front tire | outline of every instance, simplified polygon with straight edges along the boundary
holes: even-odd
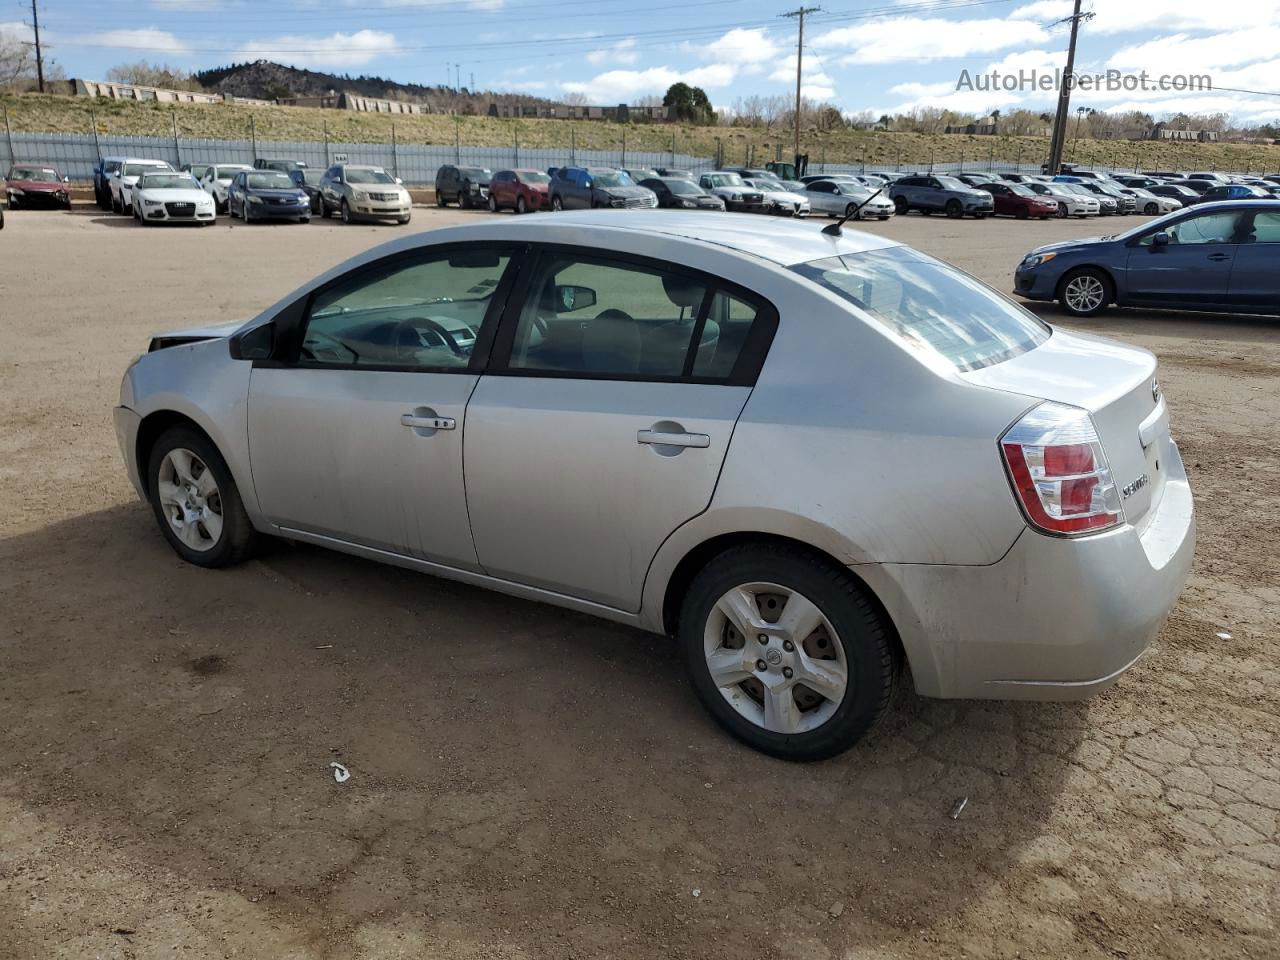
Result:
[[[952,199],[947,202],[945,206],[945,213],[948,218],[955,219],[959,219],[963,217],[963,208],[961,204],[958,200]]]
[[[528,213],[526,201],[522,195],[517,197],[515,212],[518,215],[522,215]]]
[[[488,200],[488,207],[491,213],[498,213],[499,207],[495,197],[491,191]]]
[[[216,447],[202,434],[188,427],[173,427],[162,434],[151,451],[148,460],[149,499],[162,533],[176,552],[186,561],[203,567],[222,567],[240,562],[253,552],[257,538],[228,467]]]
[[[1114,298],[1114,289],[1110,278],[1097,268],[1083,267],[1070,272],[1063,277],[1059,290],[1059,301],[1065,312],[1075,317],[1092,317],[1102,312]]]
[[[1057,216],[1061,219],[1066,219],[1069,215],[1069,211],[1065,203],[1059,202]]]
[[[352,223],[351,211],[347,200],[344,198],[341,203],[340,213],[342,222],[348,226]]]
[[[1144,213],[1149,216],[1153,216],[1159,213],[1159,207],[1157,203],[1153,202],[1148,202],[1144,208]]]
[[[894,199],[895,210],[898,216],[906,215],[909,211],[909,205],[904,196],[899,196]]]
[[[682,604],[679,632],[691,681],[703,705],[731,734],[755,749],[785,759],[808,762],[843,752],[862,738],[888,709],[898,669],[891,630],[859,583],[828,559],[797,546],[764,544],[732,548],[711,561],[695,578]]]

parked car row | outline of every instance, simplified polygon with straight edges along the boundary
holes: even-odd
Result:
[[[103,157],[94,168],[94,195],[101,209],[132,216],[140,223],[184,222],[212,223],[220,213],[249,222],[284,220],[306,223],[315,215],[323,217],[338,216],[345,222],[391,220],[403,225],[411,221],[411,198],[401,181],[379,166],[337,163],[322,172],[308,168],[302,161],[258,158],[252,166],[236,163],[185,164],[176,172],[167,161],[126,157]]]

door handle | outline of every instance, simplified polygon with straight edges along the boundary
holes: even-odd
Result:
[[[407,413],[401,415],[400,420],[402,425],[413,428],[439,430],[452,430],[456,428],[456,422],[454,418],[443,417],[417,416]]]
[[[1223,261],[1229,259],[1230,254],[1222,253],[1214,253],[1209,255],[1207,259],[1214,261]]]
[[[663,432],[651,430],[640,430],[637,434],[637,442],[641,444],[677,446],[682,447],[705,448],[709,447],[710,437],[705,434],[678,432]]]

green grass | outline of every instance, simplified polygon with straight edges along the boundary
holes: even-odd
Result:
[[[393,116],[291,107],[259,108],[230,105],[176,105],[56,96],[0,96],[14,132],[91,133],[96,118],[99,134],[172,136],[174,116],[181,138],[248,139],[254,124],[258,140],[324,140],[326,129],[330,142],[390,143],[393,125],[400,142],[473,146],[508,147],[518,140],[521,147],[569,149],[571,139],[579,149],[614,151],[627,151],[670,151],[674,134],[676,152],[712,157],[721,143],[726,164],[760,163],[791,152],[790,130],[545,120],[517,120],[439,115]],[[802,148],[810,153],[811,162],[885,164],[916,168],[935,163],[963,161],[979,168],[989,161],[1037,163],[1048,154],[1046,138],[927,135],[845,130],[826,132],[802,130]],[[1085,139],[1068,143],[1065,159],[1071,162],[1141,169],[1221,169],[1275,172],[1280,169],[1280,146],[1266,145],[1135,142]]]

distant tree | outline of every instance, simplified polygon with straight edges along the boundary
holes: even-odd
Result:
[[[820,132],[826,132],[842,128],[847,126],[844,116],[837,106],[829,104],[817,106],[813,113],[815,128]]]
[[[663,98],[663,105],[674,108],[675,118],[697,124],[711,124],[714,120],[714,110],[705,91],[699,87],[689,85],[682,82],[677,82],[669,87]]]
[[[572,106],[585,106],[589,104],[589,99],[585,94],[578,92],[572,92],[566,94],[563,99],[564,104]]]
[[[106,79],[113,82],[181,90],[198,91],[203,89],[201,85],[191,73],[182,69],[161,64],[152,64],[145,61],[139,61],[135,63],[117,65],[107,70]]]

